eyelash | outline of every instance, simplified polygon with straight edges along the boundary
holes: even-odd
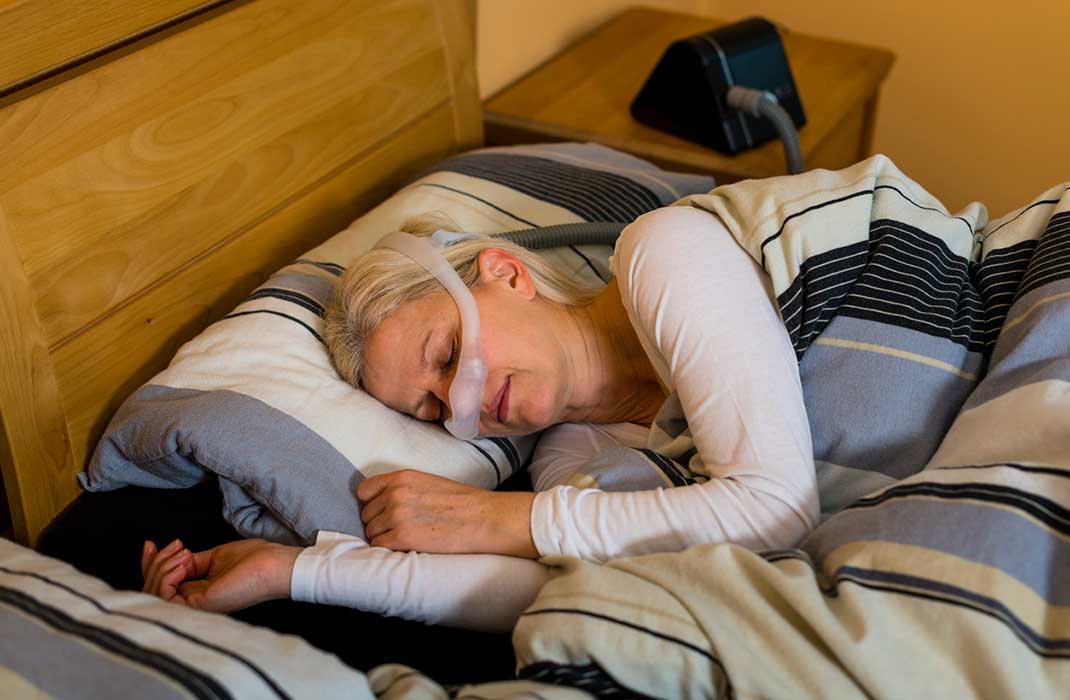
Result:
[[[446,363],[445,366],[446,369],[452,367],[457,358],[456,348],[457,346],[455,337],[451,341],[451,347],[450,354]]]
[[[445,370],[450,369],[453,365],[457,358],[456,348],[457,349],[456,337],[451,338],[451,348],[449,356],[443,368]],[[447,411],[445,404],[440,402],[439,411],[439,416],[438,420],[443,420]]]

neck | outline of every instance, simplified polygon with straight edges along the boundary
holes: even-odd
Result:
[[[630,422],[649,425],[666,395],[630,321],[621,301],[617,284],[614,279],[588,306],[565,308],[572,332],[570,339],[573,349],[570,355],[574,360],[572,376],[576,378],[564,420],[571,422],[604,423]]]

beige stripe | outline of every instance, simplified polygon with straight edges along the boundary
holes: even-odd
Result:
[[[1038,308],[1043,305],[1052,302],[1062,299],[1070,298],[1070,292],[1064,292],[1040,300],[1036,302],[1025,311],[1014,319],[1005,324],[1001,332],[1005,332],[1024,320]]]
[[[885,346],[843,339],[822,337],[817,340],[815,344],[827,345],[871,352],[888,355],[920,363],[949,372],[969,381],[977,381],[977,376],[972,373],[966,372],[948,363],[923,355]]]
[[[54,696],[34,685],[32,681],[19,674],[14,669],[4,666],[0,668],[0,688],[3,688],[4,698],[24,700],[51,700]]]

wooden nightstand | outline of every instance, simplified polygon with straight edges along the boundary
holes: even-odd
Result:
[[[674,40],[712,29],[724,21],[642,8],[627,10],[584,39],[484,102],[485,137],[489,146],[546,141],[593,141],[626,151],[670,169],[713,174],[719,183],[786,173],[782,146],[777,140],[735,156],[727,156],[638,123],[630,116],[629,105],[668,45]],[[807,169],[844,167],[869,156],[881,84],[895,59],[890,51],[823,39],[785,31],[781,35],[809,122],[799,132]]]

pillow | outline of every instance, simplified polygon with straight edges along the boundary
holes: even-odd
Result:
[[[317,650],[302,639],[239,622],[222,615],[194,610],[139,592],[118,591],[64,563],[0,538],[0,680],[4,697],[95,698],[182,698],[263,697],[372,698],[366,677],[332,655]]]
[[[452,217],[465,231],[490,232],[583,221],[629,221],[644,212],[713,186],[710,177],[669,173],[630,156],[590,143],[482,149],[442,162],[326,242],[279,271],[230,314],[181,347],[169,367],[135,392],[114,415],[79,482],[90,491],[110,490],[130,484],[162,488],[188,488],[216,472],[224,498],[224,517],[243,535],[293,544],[311,544],[320,528],[363,536],[355,488],[363,478],[403,468],[413,468],[490,489],[522,467],[532,450],[534,438],[457,440],[438,426],[418,421],[391,410],[341,380],[332,366],[322,339],[323,309],[344,266],[410,217],[435,210]],[[588,281],[608,281],[608,245],[553,249],[545,252],[561,269]]]

